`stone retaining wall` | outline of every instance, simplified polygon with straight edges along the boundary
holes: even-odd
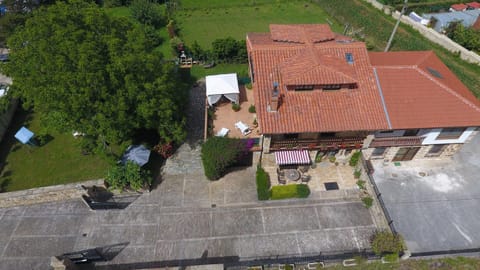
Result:
[[[431,41],[439,45],[452,52],[456,53],[460,53],[460,58],[466,61],[473,63],[480,64],[480,56],[474,52],[470,51],[463,47],[458,44],[446,36],[437,32],[431,28],[429,28],[419,23],[414,21],[407,16],[402,16],[401,22],[410,26],[421,33],[425,37]],[[373,5],[374,7],[383,11],[387,14],[390,14],[391,7],[382,4],[375,0],[363,0]],[[391,14],[393,18],[398,19],[400,12],[395,11]]]
[[[31,189],[20,191],[0,193],[0,208],[13,207],[13,206],[28,205],[50,202],[77,199],[81,198],[81,195],[86,194],[85,190],[81,187],[82,185],[87,186],[103,186],[103,178],[98,180],[94,180],[62,185],[51,186]]]

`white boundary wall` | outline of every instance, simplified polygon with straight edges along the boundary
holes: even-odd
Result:
[[[402,16],[401,21],[402,22],[409,25],[419,32],[428,39],[433,42],[440,45],[446,49],[452,52],[460,52],[460,58],[466,61],[473,63],[480,64],[480,56],[474,52],[470,51],[456,43],[446,36],[437,32],[436,31],[421,24],[412,20],[407,16]],[[391,7],[382,4],[375,0],[363,0],[372,4],[374,7],[383,11],[387,14],[390,14]],[[396,11],[392,14],[392,18],[398,19],[400,12]]]

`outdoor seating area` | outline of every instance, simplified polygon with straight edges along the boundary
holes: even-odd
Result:
[[[299,184],[307,184],[312,192],[318,192],[338,189],[342,190],[349,189],[357,189],[357,179],[354,178],[354,168],[349,166],[348,162],[340,162],[336,164],[331,162],[327,159],[318,163],[314,163],[314,150],[310,153],[304,149],[304,153],[297,151],[287,151],[290,152],[299,152],[291,155],[295,155],[296,161],[304,164],[286,164],[289,162],[293,163],[294,159],[289,160],[287,156],[278,154],[271,154],[263,155],[262,160],[262,166],[270,176],[270,181],[272,186],[278,185]],[[302,157],[303,159],[306,152],[308,155],[308,162],[302,161]],[[349,160],[346,157],[345,161]]]
[[[237,138],[255,138],[260,136],[258,125],[253,124],[257,114],[249,112],[249,107],[254,104],[253,97],[253,91],[246,89],[244,85],[239,85],[239,99],[238,103],[240,106],[240,111],[234,111],[232,108],[232,102],[226,98],[222,97],[219,101],[215,103],[214,108],[215,112],[213,122],[213,134],[217,136]]]

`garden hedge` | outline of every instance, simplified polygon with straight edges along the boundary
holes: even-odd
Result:
[[[256,176],[257,192],[258,200],[267,200],[269,199],[271,195],[270,186],[270,181],[268,173],[259,165],[257,168]]]
[[[202,145],[201,156],[203,164],[206,177],[210,180],[216,180],[222,177],[225,173],[227,168],[231,166],[236,163],[238,159],[243,157],[242,153],[243,154],[248,150],[245,144],[242,140],[233,138],[221,137],[215,137],[210,138]]]

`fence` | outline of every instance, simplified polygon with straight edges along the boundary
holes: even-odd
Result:
[[[394,226],[393,221],[390,216],[383,200],[382,195],[377,186],[374,180],[372,175],[373,173],[373,167],[369,160],[365,160],[365,159],[362,152],[361,157],[362,164],[366,170],[366,173],[371,184],[374,190],[375,194],[387,220],[389,226],[392,232],[392,233],[397,234],[397,232]]]

